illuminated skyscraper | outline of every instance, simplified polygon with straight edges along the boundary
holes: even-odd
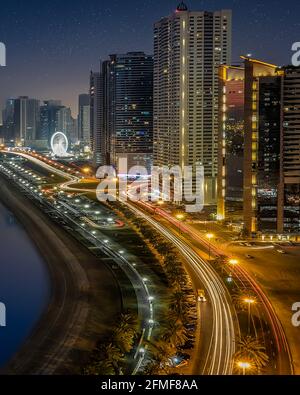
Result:
[[[292,233],[300,234],[300,67],[287,66],[283,68],[284,73],[282,79],[282,109],[281,113],[282,117],[281,128],[281,166],[280,183],[281,187],[280,202],[280,207],[278,211],[278,231],[281,233]]]
[[[286,66],[282,68],[253,59],[245,58],[245,118],[244,181],[244,217],[245,229],[250,233],[266,233],[291,234],[300,233],[300,145],[299,141],[300,131],[300,68]]]
[[[153,57],[141,52],[131,52],[127,53],[111,55],[109,60],[103,62],[101,66],[101,72],[91,79],[91,113],[93,117],[91,124],[94,136],[93,151],[101,164],[110,164],[117,167],[119,158],[127,158],[128,168],[137,165],[142,165],[150,170],[152,162],[153,142]]]
[[[103,118],[102,114],[103,112],[103,105],[102,101],[103,95],[102,90],[103,88],[101,82],[102,78],[99,72],[92,72],[91,70],[90,77],[90,143],[91,149],[93,153],[95,166],[103,165],[105,162],[103,155],[104,146],[101,137],[101,125]]]
[[[40,108],[40,126],[38,136],[38,140],[44,140],[50,142],[51,136],[55,133],[57,126],[57,112],[63,107],[60,100],[46,100]]]
[[[56,116],[56,132],[61,132],[65,134],[71,143],[75,143],[78,141],[78,137],[76,133],[77,129],[75,126],[75,121],[72,116],[71,111],[71,109],[67,107],[62,107],[57,111]]]
[[[220,66],[219,73],[219,130],[218,171],[218,202],[217,206],[218,210],[218,219],[222,220],[233,215],[237,217],[242,215],[243,201],[243,156],[244,134],[244,69],[241,67],[227,66]]]
[[[14,100],[14,137],[16,144],[21,145],[26,145],[26,142],[32,141],[36,139],[37,133],[39,129],[39,100],[30,98],[26,96],[22,96]]]
[[[78,135],[80,141],[89,146],[90,144],[90,98],[89,94],[81,94],[80,96],[79,94],[78,109]]]
[[[245,114],[244,169],[244,218],[245,228],[249,233],[264,229],[270,231],[276,231],[278,189],[279,181],[280,159],[280,77],[276,74],[277,66],[249,58],[245,58]]]
[[[182,2],[173,14],[158,21],[154,27],[154,164],[160,166],[164,165],[169,166],[177,165],[182,166],[200,164],[204,166],[205,175],[206,204],[216,203],[216,187],[218,148],[218,72],[220,64],[231,64],[231,11],[227,10],[212,12],[190,12]]]

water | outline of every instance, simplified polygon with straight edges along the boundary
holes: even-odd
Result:
[[[31,332],[49,301],[50,293],[50,283],[46,264],[21,225],[17,222],[12,214],[0,203],[0,302],[4,303],[6,307],[6,327],[0,327],[0,367],[2,367],[19,348],[27,337]]]

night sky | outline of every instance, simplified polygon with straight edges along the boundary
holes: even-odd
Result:
[[[77,94],[88,91],[89,73],[91,69],[98,69],[98,62],[111,53],[142,50],[152,54],[152,43],[153,39],[152,28],[155,21],[171,13],[180,1],[176,0],[90,0],[78,1],[74,0],[32,1],[1,0],[0,7],[1,18],[0,23],[0,42],[5,42],[7,49],[7,67],[0,67],[0,107],[6,98],[26,95],[42,99],[63,99],[63,104],[71,106],[75,116],[77,112]],[[215,10],[224,8],[233,10],[233,61],[238,60],[240,54],[251,53],[258,58],[278,64],[290,63],[292,42],[300,41],[300,0],[268,0],[264,1],[236,0],[185,0],[191,10]]]

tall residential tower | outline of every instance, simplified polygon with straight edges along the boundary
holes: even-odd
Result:
[[[119,158],[127,158],[128,169],[135,165],[144,166],[150,170],[152,162],[153,142],[153,57],[142,52],[131,52],[124,54],[115,54],[102,63],[100,73],[92,73],[90,93],[91,99],[91,116],[92,148],[97,164],[110,164],[117,167]]]
[[[216,186],[218,150],[218,71],[220,64],[231,64],[231,11],[223,10],[214,12],[196,11],[189,11],[185,4],[181,3],[173,14],[158,21],[154,27],[154,164],[158,166],[170,166],[177,165],[182,166],[199,164],[204,166],[205,174],[205,180],[206,204],[216,203]]]

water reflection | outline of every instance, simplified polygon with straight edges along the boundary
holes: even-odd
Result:
[[[6,327],[0,327],[0,366],[2,366],[18,349],[27,336],[28,336],[39,318],[49,299],[49,293],[50,287],[47,269],[46,265],[39,253],[25,231],[12,214],[0,204],[0,302],[4,303],[6,307]]]

